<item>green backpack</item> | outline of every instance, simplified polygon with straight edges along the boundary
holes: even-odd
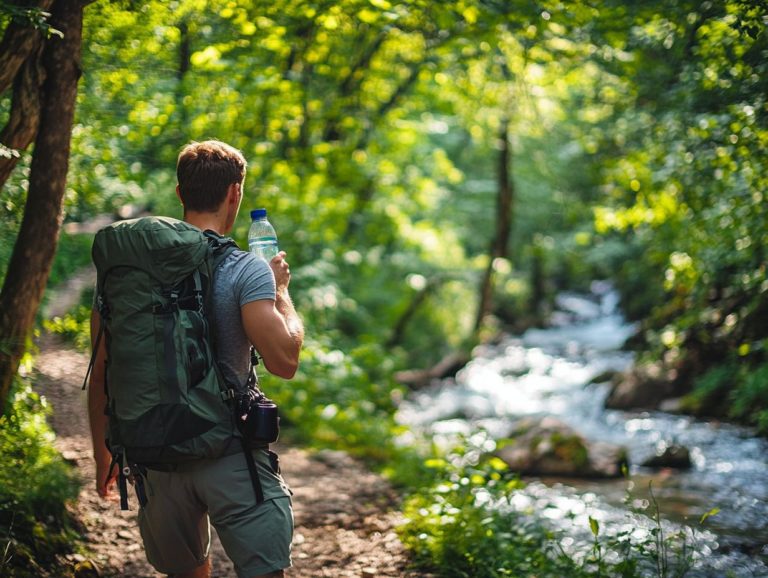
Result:
[[[233,241],[200,230],[182,221],[161,217],[145,217],[115,223],[100,230],[95,237],[91,254],[97,270],[96,303],[106,344],[107,444],[120,471],[119,482],[123,507],[127,509],[126,478],[134,479],[140,503],[144,501],[142,475],[146,469],[174,469],[178,464],[202,458],[214,458],[223,455],[232,441],[236,428],[231,401],[234,393],[225,383],[214,356],[211,297],[213,271],[237,246]]]

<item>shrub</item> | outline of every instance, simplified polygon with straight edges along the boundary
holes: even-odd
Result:
[[[71,469],[52,446],[54,435],[46,421],[49,408],[43,398],[33,392],[28,382],[17,377],[6,413],[0,419],[0,485],[0,575],[14,577],[47,576],[47,571],[59,566],[58,559],[62,554],[70,552],[75,535],[66,504],[77,496],[78,485]]]
[[[563,522],[568,526],[553,527],[543,510],[562,507],[523,496],[518,502],[515,495],[525,491],[525,484],[511,474],[502,460],[483,453],[489,449],[488,439],[481,435],[473,435],[443,458],[430,458],[422,465],[433,470],[432,484],[412,491],[405,503],[406,520],[400,530],[403,542],[412,552],[415,564],[422,570],[444,577],[495,578],[505,576],[530,576],[558,578],[616,577],[635,578],[654,576],[661,578],[683,578],[694,565],[696,534],[692,528],[675,528],[661,518],[659,507],[649,486],[650,501],[627,512],[628,524],[609,524],[604,529],[592,516],[580,521],[573,512],[564,512]],[[634,484],[628,484],[627,504],[637,503],[630,492]],[[718,511],[713,509],[701,518],[701,523]],[[532,504],[523,510],[515,502]]]
[[[90,322],[91,308],[81,304],[76,307],[73,311],[67,313],[62,317],[58,317],[43,320],[43,327],[49,332],[61,335],[67,341],[75,345],[76,348],[81,351],[89,351],[90,345]]]

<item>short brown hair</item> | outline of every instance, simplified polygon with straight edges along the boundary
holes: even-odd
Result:
[[[243,183],[247,164],[242,152],[229,145],[217,140],[207,140],[202,142],[191,142],[183,148],[179,155],[177,165],[177,175],[180,196],[185,209],[200,212],[214,212],[225,199],[229,186],[234,183]]]

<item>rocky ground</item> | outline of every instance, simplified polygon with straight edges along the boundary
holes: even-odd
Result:
[[[299,448],[282,446],[276,448],[280,454],[284,477],[293,490],[296,527],[293,549],[294,566],[286,575],[293,578],[348,577],[423,577],[408,570],[408,557],[395,531],[400,519],[397,496],[385,481],[342,452],[312,452]],[[99,567],[100,576],[119,576],[131,578],[153,578],[160,576],[146,563],[135,520],[137,511],[121,512],[118,503],[101,501],[94,490],[94,473],[85,407],[85,393],[80,389],[87,364],[86,355],[76,351],[55,337],[44,335],[39,342],[40,353],[36,361],[36,390],[45,396],[53,408],[51,420],[57,435],[56,445],[66,459],[75,465],[83,483],[77,503],[72,505],[72,510],[85,529],[83,539],[89,554],[72,561],[92,560]],[[215,536],[212,554],[215,578],[234,578],[235,574]]]

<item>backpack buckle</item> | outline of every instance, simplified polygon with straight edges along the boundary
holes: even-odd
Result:
[[[102,321],[108,319],[109,313],[109,309],[104,298],[103,294],[98,294],[96,298],[96,307],[101,317]]]

